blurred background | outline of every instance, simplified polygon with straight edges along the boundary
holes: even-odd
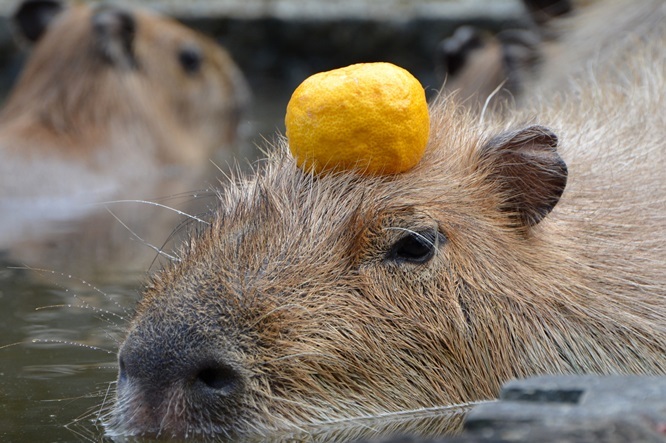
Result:
[[[254,90],[262,92],[267,89],[281,88],[289,92],[310,74],[358,62],[377,61],[390,61],[412,71],[428,89],[437,89],[443,80],[436,71],[436,50],[441,41],[452,34],[457,27],[468,24],[495,32],[529,25],[527,15],[521,0],[341,0],[337,1],[315,0],[144,0],[125,3],[149,8],[170,16],[211,36],[228,49],[247,77]],[[9,86],[21,65],[22,56],[17,54],[17,48],[11,34],[9,18],[17,2],[2,0],[0,4],[0,63],[3,90]]]

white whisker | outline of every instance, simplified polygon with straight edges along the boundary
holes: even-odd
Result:
[[[163,256],[175,262],[180,262],[181,260],[177,257],[173,255],[167,253],[162,249],[155,246],[144,240],[108,208],[105,208],[125,229],[141,243],[157,252],[158,254]]]
[[[119,203],[139,203],[158,207],[166,209],[188,218],[206,225],[210,225],[210,223],[204,220],[193,215],[169,206],[155,202],[143,200],[115,200],[113,201],[108,201],[104,202],[96,203],[96,205],[105,205]]]
[[[85,280],[73,275],[46,269],[31,267],[27,265],[11,267],[8,269],[28,270],[33,272],[37,272],[45,274],[57,275],[72,280],[74,280],[84,285],[108,300],[116,307],[120,309],[124,314],[129,315],[130,311],[115,300],[114,300],[105,292]],[[64,290],[65,293],[71,293],[73,297],[80,301],[81,297],[77,294],[70,291],[71,290],[54,280],[54,284]],[[86,302],[82,301],[82,303],[87,304]]]
[[[32,339],[30,343],[41,344],[61,344],[78,347],[85,348],[92,350],[104,352],[115,356],[116,352],[99,347],[93,345],[89,345],[81,343],[68,341],[64,340],[54,339]]]
[[[85,302],[80,301],[81,305],[71,304],[60,304],[48,305],[35,308],[36,311],[58,308],[73,308],[84,309],[89,310],[99,315],[98,319],[99,318],[115,326],[118,326],[118,324],[105,317],[105,315],[116,318],[124,322],[128,321],[126,318],[118,314],[108,310],[95,307]]]
[[[482,125],[484,122],[486,112],[490,102],[495,95],[499,92],[506,82],[506,80],[504,80],[489,94],[485,101],[480,115],[479,122]]]

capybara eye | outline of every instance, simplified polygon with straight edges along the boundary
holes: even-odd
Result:
[[[419,232],[410,231],[392,246],[387,256],[388,260],[400,262],[407,262],[421,264],[429,261],[435,254],[437,247],[446,240],[443,235],[435,230],[427,230]]]
[[[191,47],[187,47],[181,49],[178,55],[179,61],[185,72],[189,74],[193,74],[197,73],[200,69],[203,61],[201,52],[197,48]]]

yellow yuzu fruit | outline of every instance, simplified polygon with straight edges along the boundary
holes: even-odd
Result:
[[[307,171],[313,170],[318,173],[330,170],[356,169],[365,174],[389,174],[403,172],[415,166],[422,157],[428,140],[430,124],[425,92],[419,81],[404,69],[389,63],[363,63],[313,75],[305,80],[294,92],[288,104],[285,120],[287,136],[291,152],[300,167]]]

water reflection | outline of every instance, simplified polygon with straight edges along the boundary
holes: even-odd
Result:
[[[234,441],[234,443],[284,443],[288,442],[327,443],[365,441],[379,441],[406,436],[415,441],[440,438],[444,436],[453,434],[460,430],[464,418],[471,406],[455,406],[438,408],[394,414],[380,417],[371,417],[309,427],[298,432],[276,434],[254,438],[250,438]],[[157,440],[134,438],[116,440],[116,443],[157,443]],[[217,439],[208,441],[225,443],[229,440]],[[163,443],[170,440],[158,440]]]

